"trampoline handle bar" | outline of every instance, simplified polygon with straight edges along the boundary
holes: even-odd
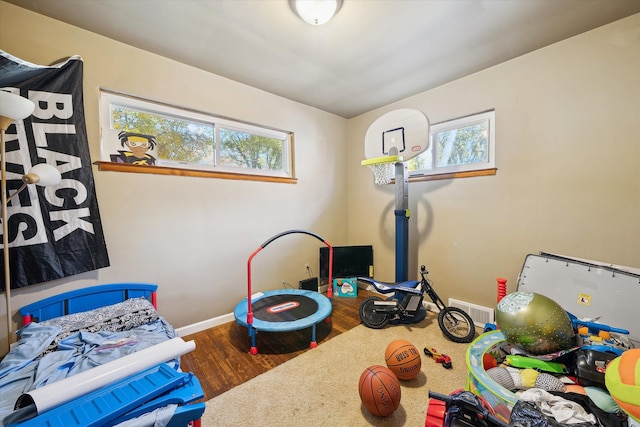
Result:
[[[248,300],[247,321],[248,325],[252,325],[253,321],[252,300],[252,284],[251,263],[253,258],[263,249],[269,244],[279,238],[289,234],[299,233],[308,235],[314,237],[324,243],[329,249],[328,283],[327,296],[328,298],[332,298],[333,294],[332,283],[333,247],[328,242],[318,235],[306,230],[294,229],[292,230],[284,231],[272,237],[265,242],[249,256],[247,263],[248,291]]]
[[[261,248],[263,248],[267,246],[267,245],[281,237],[285,236],[285,235],[297,233],[306,234],[316,238],[322,242],[326,244],[327,244],[325,240],[323,238],[316,234],[306,230],[299,230],[293,229],[295,230],[291,230],[285,231],[274,236],[269,239],[261,245]]]
[[[252,298],[252,288],[251,277],[252,279],[251,270],[251,262],[254,257],[264,248],[261,246],[252,253],[248,259],[247,266],[248,290],[248,302],[247,319],[247,323],[250,328],[253,323]]]
[[[275,240],[286,235],[291,234],[297,233],[304,234],[314,237],[324,243],[329,249],[328,283],[327,296],[328,298],[332,298],[333,295],[332,282],[333,248],[328,242],[318,235],[314,233],[307,230],[297,229],[292,229],[280,233],[272,237],[263,243],[259,248],[262,249]],[[259,251],[255,251],[249,259],[249,265],[254,255]],[[250,295],[249,297],[249,311],[251,310]],[[251,294],[250,283],[249,285],[249,294]],[[250,281],[250,266],[249,268],[249,283]]]

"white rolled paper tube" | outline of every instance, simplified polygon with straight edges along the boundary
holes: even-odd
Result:
[[[170,360],[195,349],[195,341],[186,342],[178,337],[147,348],[82,372],[75,375],[34,390],[20,396],[16,402],[15,409],[19,409],[34,404],[39,415],[62,404],[149,368]]]

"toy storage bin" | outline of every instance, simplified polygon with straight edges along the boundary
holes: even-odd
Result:
[[[498,348],[505,340],[504,334],[499,330],[495,330],[484,333],[474,340],[469,346],[466,353],[466,360],[468,375],[465,389],[483,397],[494,410],[497,416],[504,421],[508,423],[510,418],[510,414],[513,407],[518,400],[518,395],[503,387],[492,379],[486,372],[483,365],[483,358],[486,352],[490,354]]]

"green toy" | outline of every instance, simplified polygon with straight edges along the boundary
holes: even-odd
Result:
[[[540,360],[538,359],[520,355],[507,355],[505,361],[506,364],[517,368],[530,368],[546,372],[562,374],[568,373],[566,368],[562,363]]]

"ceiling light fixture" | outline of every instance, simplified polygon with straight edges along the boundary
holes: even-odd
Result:
[[[306,22],[312,25],[322,25],[328,22],[341,8],[343,0],[289,0],[291,9]]]

